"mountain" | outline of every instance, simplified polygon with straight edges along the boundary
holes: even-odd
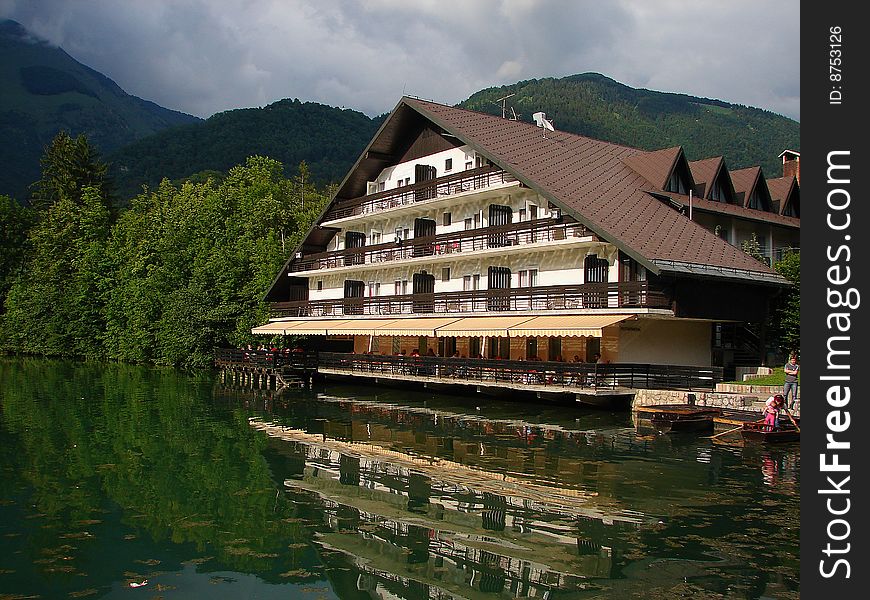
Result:
[[[304,160],[308,165],[313,179],[320,184],[341,180],[380,125],[384,117],[373,119],[357,111],[336,108],[317,103],[286,99],[261,108],[237,109],[216,114],[203,122],[165,130],[124,147],[108,157],[113,177],[122,197],[130,197],[140,192],[143,184],[154,186],[163,178],[181,179],[203,171],[225,171],[252,155],[264,155],[282,161],[288,178],[295,173],[300,162]]]
[[[690,161],[723,155],[730,170],[761,164],[766,177],[780,177],[782,167],[778,155],[785,149],[800,150],[799,122],[765,110],[687,95],[632,88],[598,73],[585,73],[558,79],[550,78],[529,80],[506,86],[485,89],[477,92],[461,103],[462,107],[497,115],[502,115],[501,98],[514,94],[505,100],[506,112],[510,116],[512,107],[522,120],[530,122],[532,113],[541,111],[554,122],[557,129],[616,143],[652,150],[682,145]]]
[[[73,135],[84,133],[104,154],[168,127],[201,121],[196,117],[164,108],[154,103],[128,94],[109,78],[75,60],[63,50],[35,37],[16,21],[4,20],[0,23],[0,136],[4,143],[0,147],[0,194],[8,194],[23,201],[27,196],[27,186],[40,178],[39,160],[46,144],[63,128]]]
[[[799,123],[768,111],[694,96],[631,88],[599,74],[587,73],[556,79],[530,80],[477,92],[458,106],[499,115],[502,109],[496,100],[513,93],[506,106],[518,111],[522,120],[530,121],[533,112],[544,111],[558,129],[649,150],[682,145],[690,161],[724,154],[729,170],[762,164],[766,177],[778,177],[781,173],[780,152],[785,149],[800,149]],[[202,171],[224,171],[252,154],[264,154],[282,161],[290,176],[300,161],[305,159],[318,183],[341,180],[385,118],[372,119],[358,112],[288,98],[263,108],[239,109],[218,114],[201,123],[169,129],[129,145],[109,157],[120,192],[128,197],[140,191],[142,184],[155,185],[164,177],[177,180]]]

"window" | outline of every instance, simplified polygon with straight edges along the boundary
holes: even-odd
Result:
[[[463,278],[463,291],[474,291],[480,289],[480,274],[475,274],[471,275],[465,275]]]
[[[523,270],[518,272],[518,287],[534,287],[537,285],[538,271],[537,267],[531,269]]]
[[[482,167],[484,163],[483,162],[484,160],[482,156],[476,156],[476,167]]]
[[[442,274],[441,278],[442,282],[449,282],[451,277],[451,271],[449,267],[445,267],[443,268],[442,269]]]
[[[472,218],[468,218],[464,219],[464,227],[465,231],[473,229],[473,223]]]
[[[469,170],[472,169],[473,165],[472,161],[467,161],[465,164],[465,170]]]
[[[398,296],[399,295],[406,295],[408,292],[408,280],[396,280],[394,283],[394,294]]]
[[[380,244],[382,240],[382,235],[380,231],[376,231],[374,229],[371,233],[371,244],[373,245]]]
[[[445,171],[448,171],[452,170],[453,159],[448,157],[445,161]]]
[[[530,220],[534,220],[538,218],[538,207],[535,205],[530,204],[528,208],[529,210],[529,218]]]
[[[379,182],[378,182],[377,186],[378,192],[384,191],[385,189],[385,182],[383,181]]]
[[[688,187],[686,179],[680,171],[682,170],[676,167],[669,179],[669,180],[666,186],[666,191],[684,195],[688,193]]]
[[[442,226],[447,226],[451,225],[452,220],[452,216],[450,212],[445,212],[442,216]]]
[[[526,221],[528,217],[527,216],[527,209],[525,208],[520,208],[518,212],[519,217],[519,221],[522,222]]]
[[[322,291],[323,289],[323,282],[322,280],[318,280],[316,286],[317,291]]]

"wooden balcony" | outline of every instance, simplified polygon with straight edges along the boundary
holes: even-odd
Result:
[[[461,315],[465,313],[557,311],[591,309],[637,309],[646,308],[671,309],[671,292],[669,288],[646,281],[639,282],[593,283],[574,285],[420,294],[397,295],[362,298],[345,298],[326,300],[279,302],[271,304],[272,316],[277,317],[376,316],[408,314],[454,314]]]
[[[582,240],[598,242],[599,238],[580,224],[574,222],[566,223],[559,219],[540,219],[513,224],[441,234],[407,240],[399,244],[393,242],[336,251],[311,254],[295,260],[290,265],[290,271],[297,273],[361,265],[382,265],[386,263],[428,256],[453,257],[458,254],[495,249],[501,251],[531,244],[578,241]]]
[[[488,188],[502,184],[516,182],[516,178],[505,171],[493,166],[485,166],[430,180],[338,202],[324,215],[323,223],[355,216],[384,211],[425,201]]]

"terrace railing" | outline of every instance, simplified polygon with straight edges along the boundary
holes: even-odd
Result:
[[[272,314],[276,317],[316,317],[357,315],[382,316],[405,314],[435,313],[461,316],[466,313],[615,308],[671,308],[671,293],[668,287],[646,281],[634,282],[594,283],[560,286],[533,287],[420,294],[412,294],[357,298],[345,298],[271,303]]]
[[[395,242],[308,255],[291,263],[290,272],[299,272],[353,265],[379,264],[424,256],[440,256],[474,251],[585,237],[594,235],[582,225],[577,223],[565,223],[558,219],[540,219],[519,223],[436,235]]]
[[[493,166],[485,166],[430,180],[338,202],[324,215],[324,222],[386,210],[418,202],[474,190],[481,190],[495,185],[517,181],[515,177],[505,171]]]
[[[254,350],[230,348],[215,348],[215,365],[222,367],[282,368],[287,367],[299,369],[314,370],[317,365],[317,353],[308,351],[274,350]]]
[[[710,390],[723,379],[723,367],[706,367],[623,363],[607,364],[453,358],[330,353],[322,352],[318,354],[318,368],[366,376],[389,376],[399,379],[415,380],[420,378],[435,379],[453,383],[543,386],[557,390],[572,391],[626,388],[643,389]]]

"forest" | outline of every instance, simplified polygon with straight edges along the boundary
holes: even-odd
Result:
[[[41,179],[35,183],[29,208],[4,195],[0,200],[0,351],[19,353],[195,367],[211,365],[214,347],[253,342],[250,328],[268,319],[268,309],[261,300],[280,268],[323,207],[331,191],[313,186],[306,163],[300,163],[295,176],[286,179],[282,163],[268,157],[254,156],[218,176],[207,174],[178,183],[165,179],[153,189],[147,189],[120,208],[106,166],[84,135],[73,137],[61,131],[44,151]]]

